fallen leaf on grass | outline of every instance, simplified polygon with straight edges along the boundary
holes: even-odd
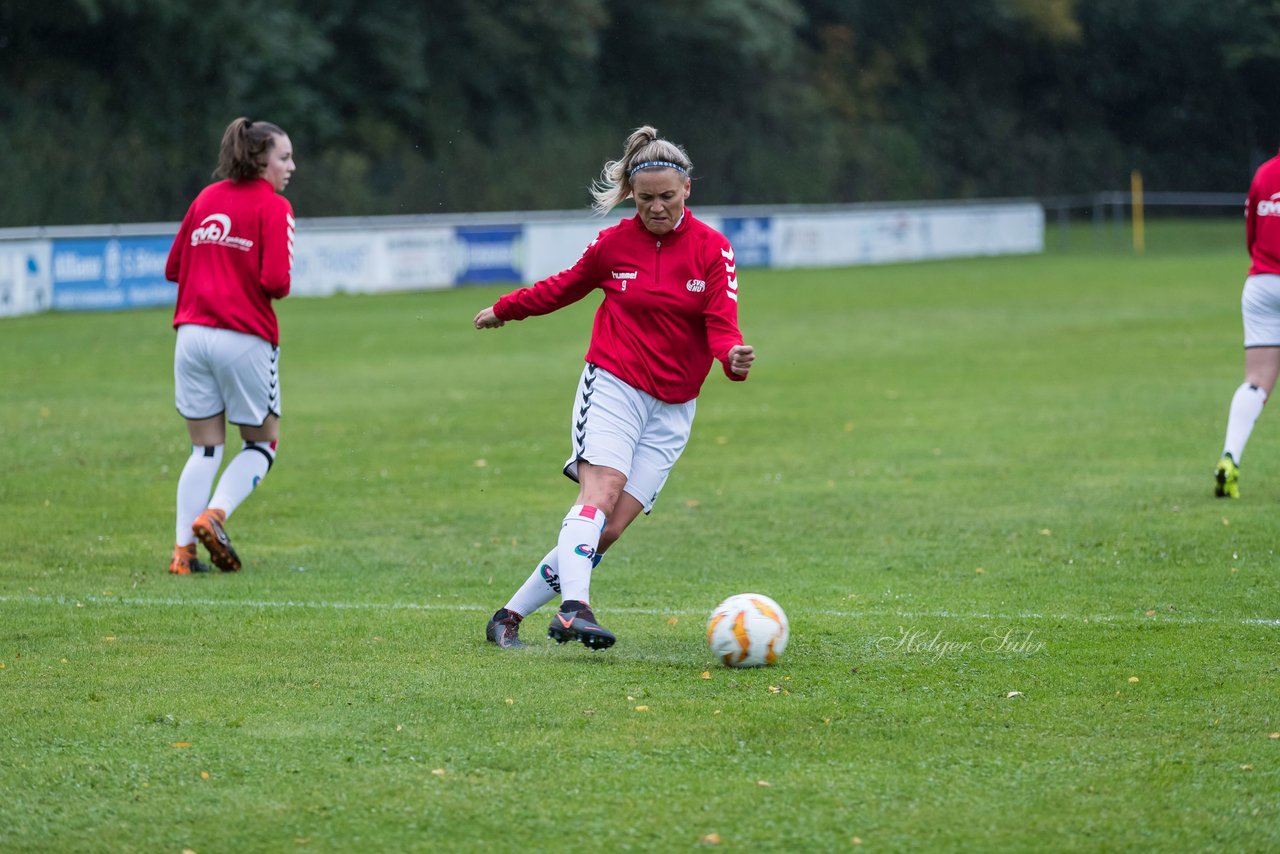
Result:
[[[178,741],[173,743],[172,742],[172,747],[181,749],[184,748],[188,748],[192,746],[192,743],[187,741]]]
[[[634,708],[636,712],[646,712],[651,708],[647,705],[638,705]]]
[[[432,769],[431,774],[435,776],[441,777],[445,776],[446,772],[444,768],[435,768],[437,769]]]
[[[1269,735],[1269,738],[1274,740],[1279,739],[1280,739],[1280,732],[1274,732]]]
[[[765,780],[758,780],[755,784],[759,787],[767,788],[771,786],[769,782]]]
[[[201,779],[206,781],[210,779],[210,774],[206,771],[201,771],[200,774]]]
[[[709,680],[711,677],[710,671],[702,671],[699,677],[705,680]],[[1,668],[4,665],[0,665]]]
[[[667,622],[668,625],[673,626],[677,625],[678,621],[678,618],[673,616],[668,619]]]
[[[1017,691],[1009,691],[1006,695],[1006,699],[1019,698],[1026,696],[1022,693],[1024,692]]]
[[[768,688],[769,693],[776,694],[781,693],[782,689],[779,686],[771,685]]]
[[[1139,677],[1135,676],[1130,676],[1127,681],[1131,684],[1136,684],[1140,682]]]
[[[699,844],[708,845],[718,845],[721,841],[719,834],[713,833],[702,836],[699,840]]]
[[[855,845],[859,845],[863,844],[863,840],[857,836],[851,837],[851,844]]]

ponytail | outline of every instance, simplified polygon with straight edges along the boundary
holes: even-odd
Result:
[[[615,206],[633,195],[631,179],[635,172],[652,168],[670,168],[688,177],[693,167],[687,152],[681,146],[659,137],[657,130],[650,126],[643,126],[634,130],[626,139],[623,158],[606,162],[600,175],[592,184],[593,209],[597,215],[604,216]]]
[[[214,173],[214,178],[228,178],[235,181],[249,180],[259,176],[268,152],[274,147],[276,137],[285,135],[283,131],[273,123],[262,121],[253,121],[246,117],[238,117],[227,126],[222,137],[217,168]]]

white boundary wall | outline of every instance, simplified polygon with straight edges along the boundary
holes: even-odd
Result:
[[[582,212],[556,212],[299,219],[296,238],[292,293],[301,296],[422,290],[491,283],[531,283],[572,265],[599,231],[632,213],[621,207],[603,220]],[[1038,253],[1044,250],[1045,215],[1041,204],[1027,199],[878,205],[692,208],[701,219],[725,233],[735,247],[739,268],[837,267],[976,256]],[[0,230],[0,317],[50,310],[106,310],[172,304],[176,290],[163,279],[164,261],[178,223]]]

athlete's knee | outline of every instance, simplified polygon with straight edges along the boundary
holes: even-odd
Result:
[[[261,454],[266,460],[268,471],[271,469],[277,456],[278,444],[278,440],[268,441],[263,441],[245,440],[242,449],[242,453],[251,452],[255,452]]]

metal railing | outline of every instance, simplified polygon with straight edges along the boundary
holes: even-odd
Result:
[[[1086,217],[1093,222],[1095,242],[1101,242],[1109,227],[1117,236],[1122,232],[1134,205],[1134,194],[1129,191],[1102,191],[1094,193],[1039,198],[1045,210],[1046,223],[1055,222],[1058,227],[1061,245],[1069,246],[1069,223]],[[1196,192],[1156,191],[1142,193],[1140,201],[1145,208],[1181,209],[1201,212],[1214,211],[1217,215],[1243,214],[1246,195],[1242,192]]]

